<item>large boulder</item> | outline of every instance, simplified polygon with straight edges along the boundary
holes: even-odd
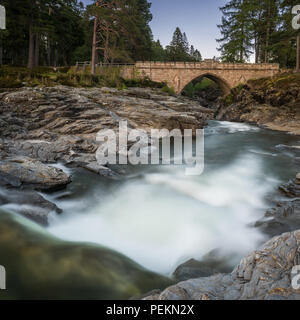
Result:
[[[20,157],[9,158],[9,159],[0,161],[0,179],[1,184],[8,185],[15,187],[24,187],[31,188],[37,190],[43,190],[52,191],[61,189],[71,182],[71,177],[66,174],[62,170],[55,167],[44,164],[40,161],[25,157],[18,156]]]
[[[0,159],[15,156],[28,157],[46,163],[62,162],[87,168],[107,177],[115,178],[116,174],[103,168],[95,170],[96,152],[99,146],[96,138],[98,131],[111,129],[117,132],[120,120],[127,120],[130,129],[145,129],[149,134],[151,129],[201,129],[206,125],[207,121],[213,118],[213,111],[202,107],[197,103],[181,97],[170,96],[158,90],[135,88],[121,90],[106,88],[74,88],[63,86],[44,88],[23,88],[14,92],[5,92],[0,95],[0,136],[5,139],[3,149],[0,143]]]
[[[47,200],[41,195],[38,192],[30,190],[25,190],[21,191],[14,189],[0,189],[0,208],[8,209],[18,213],[44,226],[48,225],[51,213],[58,214],[62,213],[62,210],[53,203]]]
[[[290,180],[288,183],[284,184],[279,187],[279,190],[287,196],[291,198],[293,198],[300,197],[300,174],[298,174],[295,179]]]
[[[138,296],[155,288],[163,289],[173,282],[169,279],[146,270],[126,257],[116,252],[94,244],[82,243],[72,243],[60,240],[51,236],[46,230],[15,214],[0,209],[0,251],[1,263],[6,269],[7,277],[6,290],[1,291],[1,299],[103,299],[108,300],[117,299],[128,299],[133,296]]]
[[[233,121],[242,122],[253,123],[275,130],[283,131],[298,135],[300,134],[300,114],[299,110],[300,94],[300,74],[283,74],[281,73],[271,78],[249,80],[246,85],[241,85],[231,90],[231,93],[222,99],[217,110],[215,115],[217,120]]]
[[[267,211],[264,218],[256,223],[255,226],[261,230],[266,234],[272,237],[281,234],[285,232],[289,232],[294,231],[300,229],[300,199],[296,199],[291,201],[282,201],[277,203],[276,207],[273,208]]]
[[[253,252],[243,259],[231,274],[218,274],[210,277],[194,279],[182,282],[168,288],[161,293],[146,297],[146,300],[300,300],[300,290],[296,290],[292,285],[292,280],[293,276],[292,272],[294,267],[300,265],[300,230],[290,233],[286,233],[270,240],[259,249]]]
[[[200,261],[193,259],[191,259],[180,265],[176,269],[173,274],[174,278],[178,281],[184,281],[190,279],[202,277],[208,277],[220,273],[227,273],[233,270],[231,261],[233,257],[229,256],[223,256],[218,250],[214,250],[203,256]]]

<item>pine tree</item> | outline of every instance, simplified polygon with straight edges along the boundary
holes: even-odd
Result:
[[[165,61],[166,59],[166,52],[161,44],[159,40],[155,41],[153,41],[152,46],[152,51],[151,60],[156,61]]]
[[[193,45],[191,45],[190,52],[189,53],[191,57],[194,57],[195,51],[195,49]]]
[[[221,53],[222,59],[223,61],[232,62],[239,62],[241,63],[247,61],[252,53],[251,49],[252,47],[252,35],[251,28],[249,24],[249,1],[245,0],[231,0],[224,6],[220,9],[223,14],[222,20],[222,24],[218,26],[221,32],[222,38],[217,40],[221,45],[218,49]]]
[[[171,42],[169,46],[167,46],[167,50],[168,58],[172,61],[185,61],[189,60],[189,58],[187,46],[187,39],[186,35],[182,34],[181,30],[177,27],[173,35],[172,41]]]
[[[198,49],[196,49],[193,56],[191,57],[197,62],[201,62],[202,60],[202,56]]]

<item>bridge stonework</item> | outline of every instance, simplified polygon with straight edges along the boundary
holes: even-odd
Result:
[[[196,63],[186,62],[137,62],[135,65],[135,73],[140,77],[148,76],[151,80],[159,82],[166,82],[168,86],[173,87],[176,93],[180,94],[186,85],[198,78],[204,76],[210,78],[219,84],[224,93],[228,93],[230,89],[246,82],[251,79],[255,79],[273,76],[280,71],[278,64],[242,64],[222,63],[212,60],[204,60],[206,61]],[[126,73],[131,74],[135,74],[131,72],[128,73],[129,69]]]

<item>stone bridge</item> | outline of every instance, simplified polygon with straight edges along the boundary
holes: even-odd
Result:
[[[244,83],[250,79],[254,79],[273,76],[279,72],[279,64],[243,64],[221,63],[214,60],[204,60],[206,61],[196,63],[186,62],[138,62],[133,66],[135,75],[149,77],[151,80],[159,82],[166,82],[171,87],[173,87],[176,93],[180,94],[187,84],[198,78],[205,77],[209,78],[216,82],[221,88],[225,94],[229,92],[231,88]],[[127,77],[130,76],[127,68]],[[131,74],[133,74],[131,69]]]

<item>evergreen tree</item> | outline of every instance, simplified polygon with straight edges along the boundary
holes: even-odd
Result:
[[[202,56],[198,49],[196,49],[193,56],[191,57],[197,62],[201,62],[202,60]]]
[[[189,53],[191,57],[193,57],[195,53],[195,49],[193,45],[191,45],[190,52]]]
[[[161,44],[159,40],[155,41],[153,41],[152,46],[152,51],[151,60],[154,61],[166,61],[167,57],[166,56],[166,52],[162,45]]]
[[[167,53],[169,60],[174,61],[186,61],[190,60],[188,42],[185,33],[183,35],[181,31],[178,26],[173,35],[172,41],[171,42],[169,46],[167,46]]]
[[[276,62],[285,67],[294,67],[296,63],[296,40],[298,32],[292,29],[291,23],[292,19],[292,9],[295,5],[299,4],[297,0],[230,0],[224,7],[220,8],[223,14],[222,22],[219,26],[223,38],[218,40],[221,44],[220,49],[223,61],[236,62],[242,62],[247,61],[252,52],[255,52],[255,63],[261,63]]]
[[[217,49],[221,52],[222,60],[228,62],[239,62],[241,63],[247,61],[252,53],[251,49],[252,47],[252,33],[251,26],[249,23],[249,6],[251,1],[245,0],[231,0],[224,6],[220,9],[223,14],[222,20],[222,24],[218,26],[221,32],[222,38],[216,40],[222,45]]]
[[[131,62],[135,60],[150,59],[152,44],[152,33],[148,23],[153,19],[150,10],[151,4],[146,0],[97,0],[95,4],[88,7],[88,12],[90,16],[95,17],[94,24],[94,31],[92,59],[92,73],[95,73],[95,66],[97,59],[101,59],[104,63],[123,62]]]
[[[32,68],[41,64],[44,65],[69,64],[72,53],[76,47],[82,44],[83,40],[83,31],[81,27],[82,13],[83,6],[76,0],[3,0],[2,3],[6,8],[7,18],[7,33],[3,41],[4,53],[5,59],[14,64],[22,64]]]

